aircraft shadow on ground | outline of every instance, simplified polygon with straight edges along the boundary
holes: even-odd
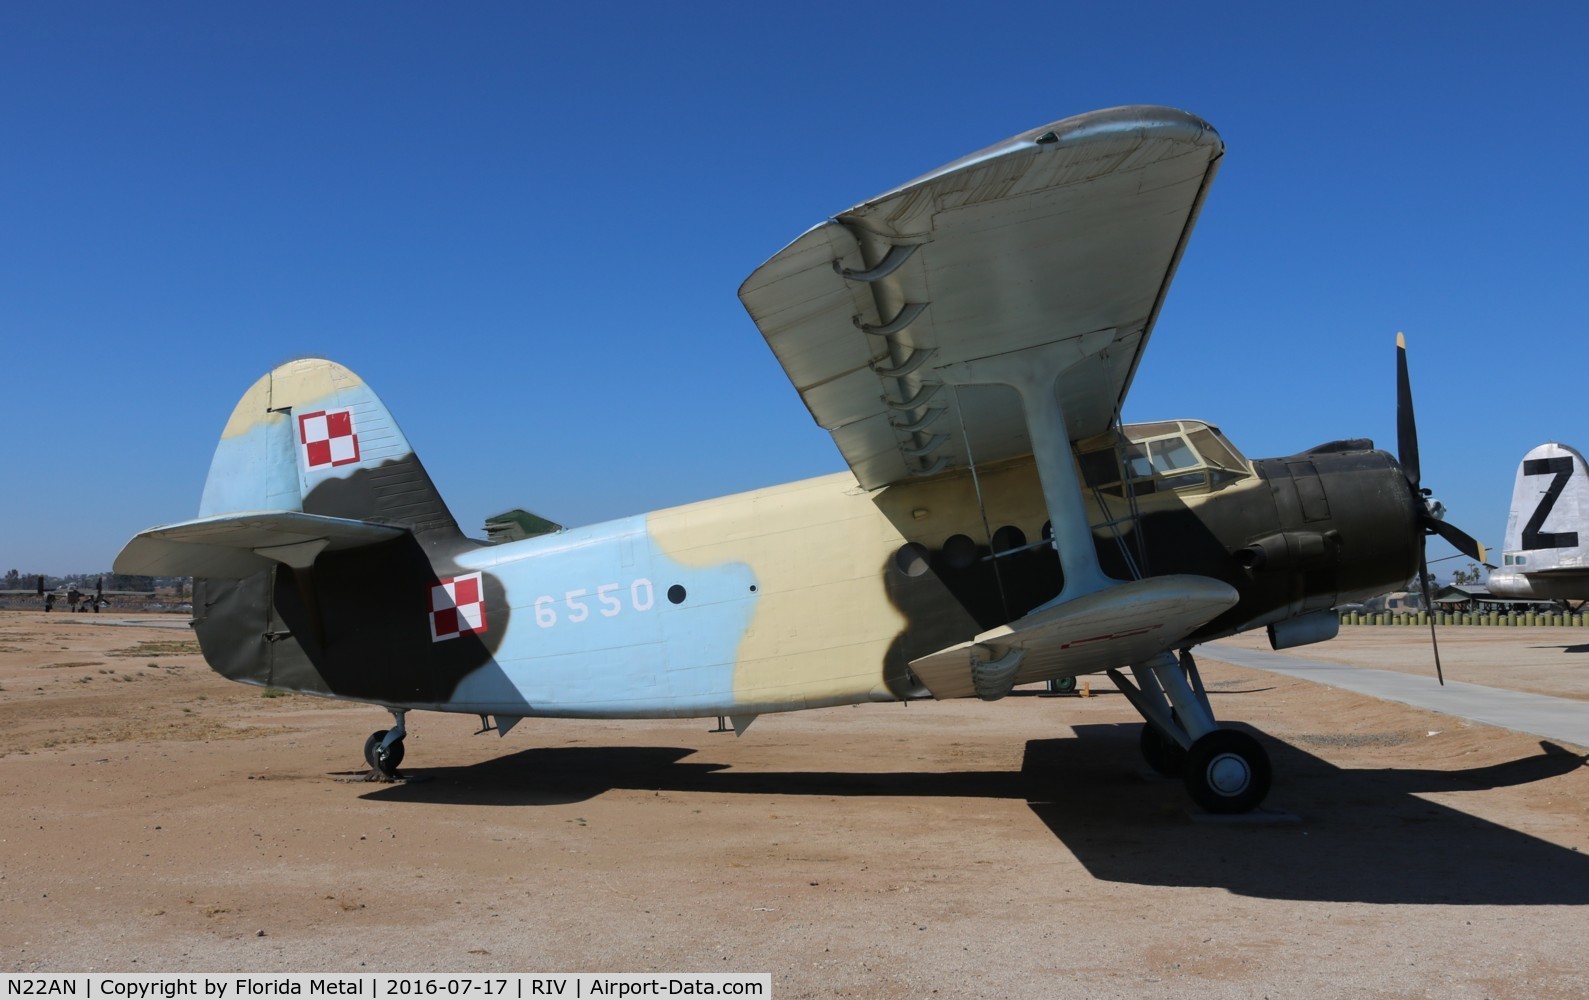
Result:
[[[1220,888],[1244,896],[1317,901],[1475,905],[1589,904],[1589,856],[1418,797],[1422,793],[1475,791],[1559,778],[1585,765],[1580,757],[1544,742],[1540,754],[1472,769],[1342,769],[1299,748],[1264,736],[1278,779],[1268,805],[1297,812],[1301,823],[1196,823],[1189,820],[1187,799],[1179,781],[1148,778],[1137,751],[1138,724],[1076,726],[1077,738],[1030,740],[1019,771],[847,772],[753,772],[685,759],[699,751],[678,747],[567,747],[530,749],[470,766],[417,770],[423,781],[383,786],[365,796],[375,800],[432,804],[523,806],[573,804],[618,788],[711,794],[993,798],[1021,801],[1097,879],[1131,884]],[[972,833],[997,839],[996,830]]]
[[[1589,856],[1420,797],[1424,793],[1469,792],[1559,778],[1584,766],[1581,757],[1542,741],[1540,753],[1497,765],[1465,769],[1343,769],[1296,746],[1255,733],[1269,750],[1277,779],[1267,805],[1296,812],[1300,824],[1230,825],[1184,822],[1186,801],[1179,781],[1139,779],[1139,791],[1129,794],[1117,763],[1136,747],[1137,725],[1076,726],[1078,754],[1058,740],[1029,741],[1023,773],[1066,776],[1043,802],[1035,791],[1029,807],[1098,879],[1140,884],[1219,887],[1239,895],[1297,900],[1472,905],[1589,904]]]

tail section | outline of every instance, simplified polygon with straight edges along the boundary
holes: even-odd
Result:
[[[283,364],[257,381],[236,405],[216,449],[200,506],[201,518],[245,511],[292,511],[404,527],[420,537],[432,533],[461,534],[456,522],[385,405],[359,377],[340,365],[321,359],[303,359]]]
[[[1518,468],[1503,547],[1503,562],[1506,573],[1538,574],[1589,569],[1589,469],[1581,452],[1559,443],[1547,443],[1529,451]]]
[[[283,364],[254,383],[237,404],[217,444],[196,520],[149,529],[132,540],[115,561],[119,572],[149,575],[186,575],[238,580],[279,563],[306,570],[320,552],[365,547],[409,532],[422,543],[462,539],[460,529],[387,409],[363,381],[343,366],[322,359],[304,359]]]
[[[490,660],[511,615],[499,580],[474,572],[477,627],[436,636],[442,612],[461,614],[447,585],[468,574],[455,557],[480,544],[466,539],[384,404],[356,374],[328,361],[308,358],[280,366],[250,386],[228,420],[214,454],[197,519],[147,529],[129,541],[114,563],[120,573],[194,576],[194,626],[207,662],[225,677],[281,689],[394,704],[444,702],[460,679]]]

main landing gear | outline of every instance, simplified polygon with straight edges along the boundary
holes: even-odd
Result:
[[[1217,726],[1190,650],[1182,650],[1179,659],[1167,652],[1130,667],[1135,685],[1114,668],[1107,673],[1145,719],[1139,746],[1150,768],[1167,777],[1180,777],[1194,802],[1209,813],[1246,813],[1261,804],[1271,785],[1271,765],[1265,748],[1247,732]]]
[[[391,709],[395,724],[391,729],[374,731],[366,740],[364,746],[364,757],[371,769],[383,778],[390,780],[400,776],[397,769],[404,757],[404,746],[406,709]]]

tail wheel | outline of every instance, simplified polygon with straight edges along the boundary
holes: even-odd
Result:
[[[1182,777],[1189,794],[1198,805],[1210,813],[1230,814],[1250,811],[1263,801],[1269,791],[1272,775],[1268,754],[1257,740],[1245,732],[1231,729],[1215,729],[1195,741],[1187,751]]]
[[[400,739],[383,748],[379,743],[374,749],[372,755],[374,759],[373,767],[386,777],[391,778],[396,776],[397,770],[403,759],[405,751],[404,740]]]
[[[388,730],[382,730],[374,731],[367,739],[364,745],[363,752],[367,765],[373,769],[378,767],[376,759],[376,751],[378,747],[388,734]]]

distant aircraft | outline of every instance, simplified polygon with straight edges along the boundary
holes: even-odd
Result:
[[[20,589],[0,590],[0,599],[10,599],[34,597],[44,603],[46,611],[53,610],[53,605],[65,601],[72,611],[92,609],[97,612],[101,607],[111,606],[111,597],[123,601],[134,598],[141,599],[150,597],[154,591],[104,590],[102,577],[96,580],[96,591],[92,597],[73,586],[64,592],[59,588],[46,588],[44,577],[38,576],[35,589],[26,590]]]
[[[644,718],[728,716],[739,733],[760,713],[917,698],[1004,697],[1016,685],[1105,670],[1144,717],[1142,753],[1208,810],[1239,813],[1258,805],[1270,786],[1270,759],[1256,738],[1216,723],[1189,646],[1246,629],[1265,628],[1276,648],[1320,641],[1337,633],[1336,605],[1400,588],[1423,569],[1424,539],[1433,531],[1480,559],[1478,543],[1437,518],[1421,483],[1405,351],[1398,342],[1398,460],[1361,439],[1332,442],[1289,457],[1249,461],[1212,425],[1192,419],[1121,425],[1119,411],[1225,147],[1207,122],[1171,108],[1133,107],[1095,112],[1037,128],[936,170],[814,227],[750,275],[739,295],[819,425],[831,432],[851,471],[566,531],[520,511],[496,520],[492,542],[466,538],[383,403],[352,371],[324,359],[295,360],[265,375],[242,396],[217,446],[196,520],[149,529],[132,539],[115,562],[118,573],[195,576],[195,630],[209,664],[238,681],[386,706],[396,723],[366,740],[366,761],[385,776],[397,774],[410,709],[472,713],[503,735],[524,717]],[[437,405],[452,405],[458,385],[436,382]]]
[[[1502,566],[1489,573],[1487,588],[1493,596],[1527,600],[1589,601],[1589,469],[1581,452],[1560,443],[1547,443],[1528,451],[1518,468],[1503,546]]]

